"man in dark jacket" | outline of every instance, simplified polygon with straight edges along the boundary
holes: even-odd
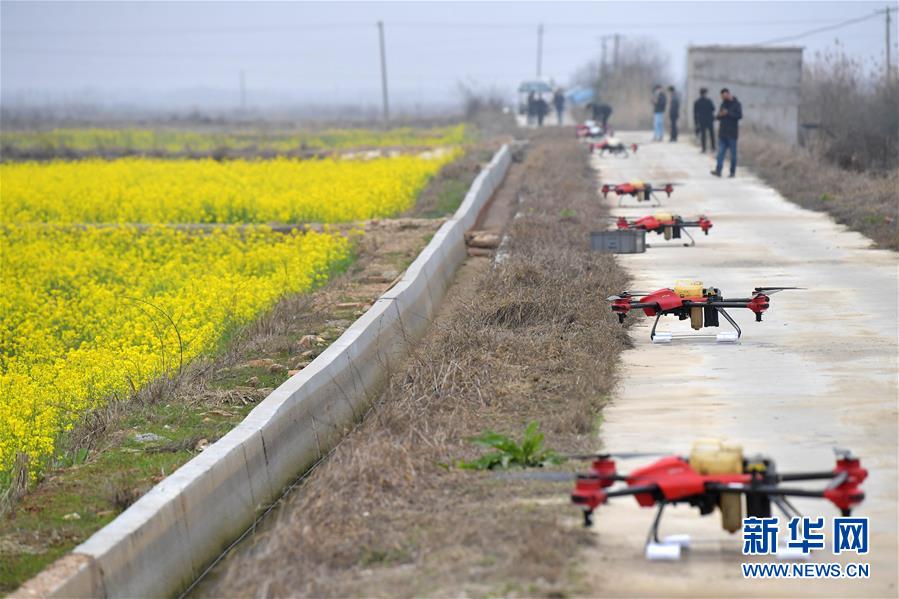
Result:
[[[702,152],[706,153],[706,134],[708,136],[712,151],[716,150],[714,135],[715,108],[713,103],[707,96],[708,91],[707,88],[700,88],[700,97],[695,101],[693,109],[694,123],[697,136],[701,139]]]
[[[549,105],[547,101],[541,95],[537,97],[535,102],[536,108],[536,115],[538,127],[542,127],[544,119],[549,111]]]
[[[557,116],[558,125],[561,126],[563,122],[563,117],[565,102],[565,98],[563,92],[561,88],[557,88],[553,96],[553,103]]]
[[[670,142],[676,142],[678,135],[677,121],[679,117],[679,111],[680,97],[676,92],[674,86],[669,86],[668,89],[670,98],[669,109],[670,131]]]
[[[732,95],[729,89],[723,88],[721,92],[722,101],[716,118],[719,122],[719,144],[716,169],[710,173],[720,178],[726,152],[730,150],[730,178],[735,176],[737,160],[737,144],[739,121],[742,117],[742,108],[738,99]]]
[[[661,85],[656,85],[653,90],[653,119],[654,141],[662,141],[664,134],[664,116],[667,100]]]
[[[608,104],[598,101],[588,104],[588,107],[591,111],[592,118],[595,122],[599,123],[604,131],[607,131],[608,127],[608,121],[613,111],[612,107]]]

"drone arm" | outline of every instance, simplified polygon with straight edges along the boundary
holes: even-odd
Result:
[[[767,484],[754,486],[737,483],[733,484],[709,483],[706,489],[724,493],[740,493],[748,495],[756,494],[767,495],[773,497],[798,497],[825,498],[838,507],[843,515],[850,515],[852,508],[864,501],[865,495],[858,485],[865,479],[860,480],[854,477],[852,472],[840,471],[830,475],[831,482],[822,490],[815,490],[795,488],[788,488]]]
[[[657,484],[649,484],[651,485],[634,486],[607,492],[606,497],[614,497],[627,496],[641,494],[655,494],[660,490]],[[624,480],[628,480],[625,476]]]
[[[733,493],[750,495],[755,494],[778,496],[788,496],[811,497],[819,498],[824,496],[824,490],[814,490],[795,488],[787,488],[776,485],[764,485],[752,486],[748,484],[736,483],[708,483],[706,487],[709,490],[721,493]]]
[[[572,502],[582,506],[587,510],[591,512],[599,506],[605,503],[609,498],[642,494],[649,494],[655,497],[660,492],[657,484],[627,487],[614,490],[606,490],[600,477],[592,476],[578,476],[575,489],[571,496]]]
[[[733,300],[713,300],[705,302],[700,302],[692,303],[693,307],[708,306],[723,308],[748,308],[751,300],[738,299]]]
[[[719,308],[745,308],[751,310],[756,315],[756,321],[762,321],[762,315],[770,306],[769,302],[770,300],[768,296],[763,294],[758,294],[751,298],[712,300],[706,302],[706,305],[713,306]]]
[[[784,482],[814,480],[823,480],[834,479],[834,471],[822,471],[821,472],[791,473],[777,474],[777,480]]]

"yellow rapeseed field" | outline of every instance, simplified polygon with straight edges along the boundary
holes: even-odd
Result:
[[[120,150],[139,152],[212,152],[218,150],[234,150],[288,152],[305,148],[316,149],[380,148],[389,147],[430,147],[459,145],[465,140],[468,132],[464,124],[451,126],[430,128],[403,127],[384,130],[362,129],[328,129],[316,132],[263,132],[257,131],[213,132],[158,129],[154,130],[126,128],[119,129],[101,128],[73,128],[44,131],[8,131],[0,133],[0,142],[4,148],[49,152],[73,151],[78,152],[96,152]]]
[[[85,411],[99,406],[110,397],[123,396],[157,376],[177,370],[181,363],[213,348],[222,334],[249,321],[287,293],[307,291],[350,257],[350,240],[342,235],[311,232],[283,235],[264,228],[232,228],[205,233],[158,227],[142,231],[132,226],[73,228],[11,225],[3,228],[0,243],[4,263],[0,293],[0,472],[11,467],[16,451],[28,454],[34,467],[53,453],[59,434],[72,426]]]
[[[284,159],[257,161],[169,160],[140,158],[0,164],[0,262],[0,488],[18,454],[27,454],[33,476],[55,455],[60,437],[86,413],[114,397],[125,397],[158,376],[174,372],[193,357],[215,350],[223,335],[252,320],[286,294],[309,290],[350,259],[353,244],[348,236],[330,232],[276,233],[263,224],[206,228],[174,227],[170,223],[338,222],[392,215],[411,207],[424,184],[452,155],[437,158],[403,156],[366,161],[344,160],[301,161]]]
[[[7,163],[0,165],[3,201],[0,210],[1,222],[104,223],[265,223],[334,222],[358,220],[395,214],[412,206],[422,185],[455,154],[447,152],[440,158],[401,156],[368,160],[301,160],[281,158],[265,161],[167,160],[163,159],[129,158],[111,161],[101,160]]]

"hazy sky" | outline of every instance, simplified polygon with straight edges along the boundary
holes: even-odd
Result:
[[[535,76],[537,23],[545,24],[543,73],[565,84],[578,67],[599,55],[601,35],[653,37],[669,55],[674,82],[681,82],[688,44],[750,44],[830,26],[883,9],[887,2],[603,2],[581,3],[468,2],[462,3],[210,2],[20,2],[3,0],[0,9],[3,102],[54,99],[121,101],[166,104],[237,105],[240,70],[245,71],[250,105],[262,106],[285,101],[380,102],[377,20],[385,22],[389,85],[395,104],[455,100],[456,83],[463,80],[512,90],[520,80]],[[838,38],[852,55],[883,62],[885,23],[881,16],[786,43],[805,46],[807,60]]]

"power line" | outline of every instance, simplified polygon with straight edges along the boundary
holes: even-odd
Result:
[[[869,20],[877,17],[885,11],[881,10],[865,16],[843,21],[832,25],[808,31],[790,36],[764,41],[757,44],[761,46],[797,40],[806,37],[833,30]]]
[[[142,29],[68,30],[5,30],[1,33],[5,36],[105,36],[202,35],[285,32],[362,28],[370,28],[371,22],[328,22],[324,23],[306,23],[229,27]],[[823,23],[833,23],[833,19],[802,19],[804,20],[730,21],[637,22],[549,22],[544,25],[549,29],[644,29],[682,27],[729,27],[736,28]],[[533,29],[534,24],[528,23],[443,21],[437,22],[400,21],[387,23],[393,28],[470,29],[474,28],[495,29]]]

